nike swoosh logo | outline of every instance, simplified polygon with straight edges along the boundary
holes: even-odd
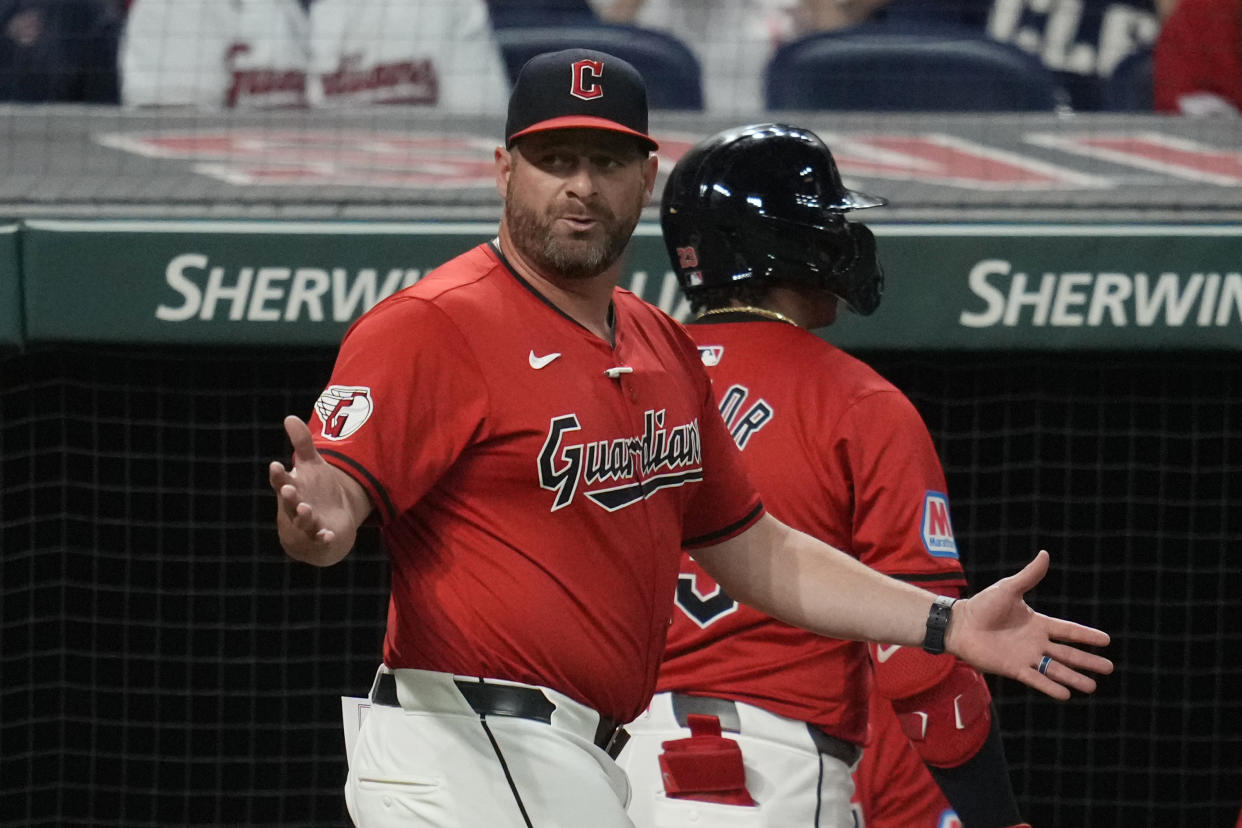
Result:
[[[877,644],[876,649],[877,660],[881,663],[885,662],[901,648],[901,645],[890,645],[886,646]]]
[[[542,356],[537,356],[532,349],[529,354],[528,360],[531,368],[538,370],[543,368],[561,356],[560,352],[555,352]]]

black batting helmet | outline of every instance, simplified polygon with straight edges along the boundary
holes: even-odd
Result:
[[[759,124],[722,131],[691,148],[674,167],[665,186],[661,207],[661,222],[667,251],[684,293],[692,299],[698,290],[739,284],[740,280],[765,280],[807,283],[831,291],[861,315],[871,314],[879,304],[884,281],[873,234],[862,224],[845,221],[846,211],[883,205],[886,200],[846,189],[828,146],[810,130],[782,124]]]

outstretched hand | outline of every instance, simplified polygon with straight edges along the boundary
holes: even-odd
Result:
[[[290,415],[284,419],[284,427],[293,448],[293,468],[287,469],[279,460],[269,464],[269,482],[277,498],[277,527],[282,546],[290,557],[321,566],[330,565],[345,557],[353,546],[357,528],[369,510],[369,502],[362,488],[345,474],[326,462],[316,448],[309,428],[300,418]]]
[[[1088,694],[1096,690],[1096,681],[1082,671],[1106,676],[1113,671],[1112,661],[1076,646],[1104,647],[1111,641],[1108,634],[1100,630],[1035,612],[1024,602],[1024,595],[1042,580],[1049,568],[1049,554],[1042,549],[1021,571],[994,583],[974,596],[956,603],[946,637],[946,649],[981,670],[1015,679],[1056,699],[1068,700],[1072,689]]]

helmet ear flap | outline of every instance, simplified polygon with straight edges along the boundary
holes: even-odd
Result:
[[[871,315],[878,307],[882,296],[884,279],[882,268],[878,260],[876,240],[871,230],[861,223],[846,222],[837,236],[839,242],[831,269],[824,274],[824,287],[834,293],[847,303],[851,309],[862,315]]]

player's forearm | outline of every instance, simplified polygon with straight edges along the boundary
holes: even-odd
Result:
[[[783,621],[830,637],[918,646],[924,639],[929,608],[935,596],[927,591],[878,573],[850,556],[766,515],[755,526],[736,538],[709,549],[696,551],[695,558],[733,597]]]

